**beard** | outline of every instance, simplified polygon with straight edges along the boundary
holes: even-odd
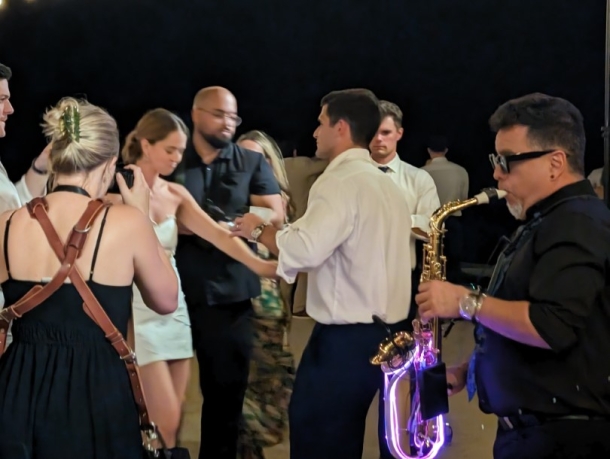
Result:
[[[523,209],[523,205],[520,203],[516,203],[512,204],[508,202],[507,203],[507,207],[512,216],[517,220],[524,220]]]
[[[232,138],[227,139],[218,137],[214,135],[205,133],[201,131],[198,132],[208,144],[212,147],[216,149],[222,149],[228,146],[232,142]]]

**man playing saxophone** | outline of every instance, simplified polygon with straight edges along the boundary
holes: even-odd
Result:
[[[494,459],[591,458],[610,457],[610,210],[596,196],[589,182],[584,179],[585,132],[581,113],[569,101],[540,94],[532,94],[508,102],[499,107],[489,121],[496,136],[496,154],[489,155],[499,189],[507,191],[506,201],[511,214],[522,223],[500,256],[486,293],[439,281],[422,282],[416,299],[421,319],[462,317],[475,323],[475,350],[470,362],[450,370],[448,380],[454,393],[467,386],[470,398],[477,391],[481,411],[498,415],[498,429],[494,449]]]

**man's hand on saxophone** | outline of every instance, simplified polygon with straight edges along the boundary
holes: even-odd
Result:
[[[435,317],[449,319],[461,317],[460,310],[460,301],[473,291],[465,287],[438,280],[431,280],[420,284],[418,289],[419,293],[415,296],[415,300],[419,308],[419,316],[424,323]]]

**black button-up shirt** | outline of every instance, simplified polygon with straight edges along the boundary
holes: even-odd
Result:
[[[529,314],[532,324],[551,349],[541,349],[516,342],[477,324],[475,335],[477,342],[475,373],[481,411],[502,416],[517,415],[521,412],[551,415],[582,414],[610,415],[610,211],[596,195],[588,181],[584,180],[565,187],[528,209],[526,222],[518,229],[511,242],[500,256],[487,293],[502,300],[530,302]]]
[[[261,154],[230,144],[220,152],[211,164],[205,165],[192,146],[186,150],[181,179],[176,181],[182,182],[202,208],[215,219],[214,212],[208,211],[211,203],[221,209],[228,218],[232,219],[248,211],[250,203],[250,195],[271,195],[280,193],[280,188],[269,165]],[[176,262],[187,304],[196,304],[218,305],[238,302],[259,296],[261,291],[259,277],[242,264],[225,254],[197,236],[191,235],[180,235],[176,256]]]

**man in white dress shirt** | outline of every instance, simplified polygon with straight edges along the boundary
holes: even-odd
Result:
[[[430,174],[401,160],[397,153],[397,143],[402,137],[404,131],[402,126],[403,114],[399,107],[394,103],[386,101],[380,101],[381,121],[379,128],[370,145],[371,155],[377,166],[391,178],[402,191],[412,213],[412,228],[425,232],[429,231],[429,220],[432,214],[440,205],[436,185]],[[410,237],[412,276],[412,304],[418,287],[421,271],[417,264],[416,239],[410,231],[406,229],[404,237]],[[411,309],[415,311],[415,306]]]
[[[10,210],[14,210],[19,208],[35,197],[44,194],[48,178],[47,171],[47,167],[49,148],[46,148],[32,163],[31,167],[15,185],[11,182],[5,169],[0,161],[0,214]],[[0,64],[0,138],[5,137],[6,133],[6,123],[9,116],[15,112],[10,100],[9,81],[12,75],[10,68]],[[4,298],[0,289],[0,309],[4,304]]]
[[[380,115],[377,98],[368,90],[355,89],[333,92],[322,98],[319,125],[314,134],[317,142],[316,156],[331,162],[311,188],[307,209],[303,217],[279,232],[250,213],[236,220],[236,234],[260,241],[278,256],[278,274],[291,283],[300,271],[308,272],[307,313],[317,322],[299,364],[289,410],[291,459],[361,459],[366,416],[376,392],[384,385],[382,371],[368,362],[388,333],[372,321],[372,316],[377,315],[387,322],[392,332],[411,329],[408,321],[411,293],[410,277],[411,265],[409,238],[411,216],[401,191],[376,168],[367,149],[379,125]]]

